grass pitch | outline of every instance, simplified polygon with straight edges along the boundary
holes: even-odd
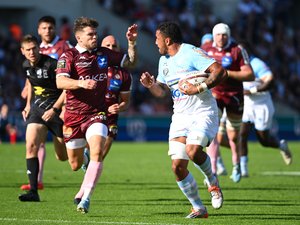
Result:
[[[38,203],[19,202],[18,195],[23,192],[19,189],[20,185],[27,182],[25,155],[25,144],[21,143],[16,145],[0,144],[0,224],[65,224],[108,224],[143,225],[215,224],[224,224],[228,225],[239,224],[253,224],[257,225],[264,224],[278,225],[287,224],[294,225],[300,223],[300,142],[289,142],[294,157],[292,165],[286,166],[277,150],[264,148],[257,143],[250,143],[249,150],[249,163],[250,177],[242,179],[240,183],[234,183],[226,176],[219,178],[224,196],[224,206],[219,210],[214,210],[210,203],[210,196],[203,184],[203,177],[190,162],[189,168],[198,183],[200,195],[209,212],[209,218],[190,220],[184,218],[189,212],[191,206],[178,188],[171,170],[171,161],[167,155],[168,143],[131,143],[115,142],[104,164],[104,170],[91,200],[90,212],[84,215],[77,212],[73,200],[75,194],[79,188],[84,174],[83,171],[72,172],[67,162],[60,162],[55,159],[52,144],[47,144],[47,156],[45,165],[44,180],[45,189],[39,192],[42,201]],[[231,155],[229,150],[222,148],[222,154],[228,171],[231,172]]]

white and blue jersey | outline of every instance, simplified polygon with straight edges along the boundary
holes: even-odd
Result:
[[[249,90],[254,87],[260,86],[262,82],[262,78],[268,76],[273,76],[271,71],[269,67],[260,59],[256,57],[251,56],[250,59],[250,64],[253,70],[255,76],[255,80],[250,82],[243,82],[243,86],[245,90]],[[271,98],[269,91],[264,91],[262,92],[258,92],[254,94],[249,95],[245,95],[244,98],[245,104],[249,103],[248,104],[252,103],[254,104],[258,102],[263,102]]]
[[[158,82],[165,84],[169,87],[172,94],[173,102],[174,102],[173,109],[174,113],[172,117],[172,121],[169,133],[169,140],[178,137],[186,137],[186,143],[189,144],[199,145],[206,147],[216,135],[218,127],[218,110],[216,102],[210,90],[200,93],[202,94],[186,95],[181,93],[178,88],[178,84],[179,80],[185,77],[188,72],[195,71],[199,71],[203,72],[207,70],[207,68],[215,62],[215,60],[209,57],[203,50],[192,45],[183,43],[177,53],[173,56],[161,56],[159,63],[159,73],[157,79]],[[175,156],[174,155],[179,154],[178,157],[189,159],[185,152],[178,153],[170,148],[169,155]]]
[[[269,91],[264,91],[248,95],[244,95],[244,111],[242,121],[245,123],[249,122],[254,123],[255,129],[263,131],[263,130],[267,130],[271,128],[273,116],[275,112],[271,95]],[[256,57],[250,56],[250,64],[253,70],[255,76],[255,80],[250,82],[243,82],[243,86],[245,90],[249,90],[254,87],[261,85],[262,79],[268,76],[273,76],[272,72],[268,66],[260,59]]]
[[[214,98],[209,90],[202,93],[188,96],[181,93],[178,88],[178,84],[179,80],[185,77],[185,74],[191,71],[199,71],[204,72],[209,66],[215,62],[215,60],[209,57],[203,50],[192,45],[183,43],[180,48],[176,55],[172,56],[166,55],[161,57],[159,63],[159,69],[157,79],[158,82],[165,84],[169,87],[172,94],[173,102],[174,102],[173,109],[174,113],[195,114],[203,111],[212,110],[216,110],[216,103]]]

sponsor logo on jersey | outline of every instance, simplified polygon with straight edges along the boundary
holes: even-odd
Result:
[[[57,68],[62,68],[60,69],[66,68],[66,60],[62,59],[61,59],[59,60],[58,60],[57,64]]]
[[[118,91],[120,89],[122,82],[121,80],[113,79],[111,79],[109,83],[109,85],[108,90],[113,91]]]
[[[94,116],[90,119],[91,121],[98,120],[102,120],[102,121],[107,119],[106,114],[105,112],[99,112],[98,114]]]
[[[224,55],[226,56],[222,57],[222,66],[226,69],[228,69],[231,65],[233,61],[233,58],[229,55],[230,56]]]
[[[91,67],[92,62],[78,62],[74,65],[77,67],[82,68]]]
[[[97,58],[97,62],[100,68],[107,68],[108,64],[107,60],[108,62],[107,56],[102,55],[98,55]]]
[[[113,134],[114,135],[116,135],[118,132],[118,126],[116,125],[112,125],[110,126],[109,127],[109,132]]]
[[[45,88],[38,86],[33,86],[34,92],[36,96],[41,96],[45,90]]]
[[[168,76],[169,70],[168,68],[164,68],[163,70],[163,74],[164,76]]]
[[[79,80],[84,80],[91,79],[97,81],[103,81],[107,79],[107,75],[106,73],[102,73],[102,74],[91,75],[90,77],[90,75],[86,76],[81,76],[80,75]]]

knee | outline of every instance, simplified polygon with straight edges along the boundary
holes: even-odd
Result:
[[[57,154],[56,157],[56,159],[60,161],[64,161],[68,160],[68,158],[67,154]]]
[[[174,174],[178,177],[182,177],[182,174],[186,174],[184,173],[188,170],[186,168],[180,165],[174,164],[172,164],[172,170]]]
[[[39,146],[38,146],[34,143],[27,143],[26,146],[26,153],[27,155],[31,155],[36,156],[38,151]]]
[[[72,171],[76,171],[80,169],[82,165],[83,164],[77,163],[79,162],[69,161],[70,166],[72,170]]]

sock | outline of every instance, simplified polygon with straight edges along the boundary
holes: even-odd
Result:
[[[218,156],[217,159],[217,163],[218,167],[221,166],[219,167],[224,167],[224,164],[221,156]]]
[[[211,167],[211,163],[210,158],[207,154],[207,157],[204,163],[200,165],[198,165],[194,163],[194,166],[199,170],[202,172],[206,179],[209,183],[210,184],[214,184],[218,181],[217,180],[215,176],[212,171]]]
[[[247,171],[247,167],[248,157],[246,156],[241,156],[240,159],[240,165],[242,172],[246,172]]]
[[[84,178],[81,188],[83,190],[83,194],[82,199],[89,199],[93,191],[102,172],[103,166],[103,162],[90,161],[86,172]]]
[[[202,202],[198,193],[198,188],[196,182],[191,173],[189,173],[188,176],[181,181],[177,182],[178,185],[180,189],[187,198],[192,205],[195,210],[197,210],[204,207]]]
[[[45,144],[43,143],[41,143],[38,152],[39,168],[38,179],[38,183],[43,183],[43,177],[44,163],[46,156],[46,151]]]
[[[29,178],[30,186],[31,187],[30,191],[35,192],[37,192],[38,188],[38,186],[37,188],[38,183],[37,179],[39,170],[39,162],[37,157],[33,158],[26,159],[27,165],[27,174]]]

